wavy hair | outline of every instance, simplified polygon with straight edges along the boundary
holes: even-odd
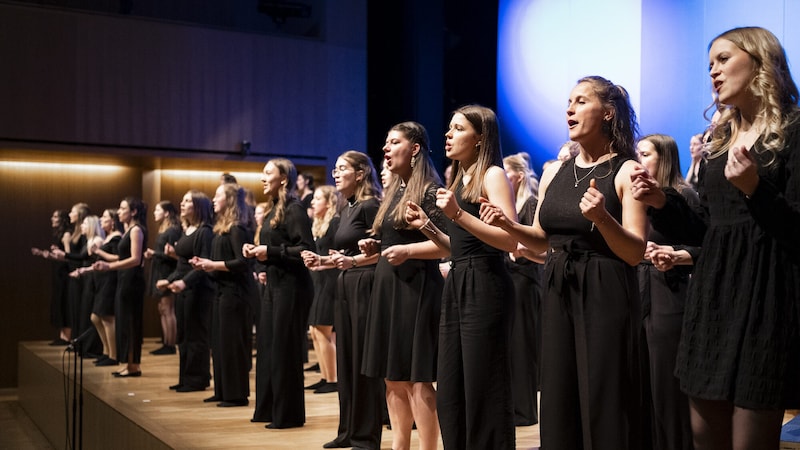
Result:
[[[495,113],[492,109],[479,105],[473,104],[461,107],[455,110],[452,115],[461,114],[468,120],[480,137],[481,144],[478,148],[478,157],[471,170],[475,174],[480,174],[480,176],[473,176],[464,188],[463,195],[464,199],[475,204],[483,194],[483,176],[491,166],[502,167],[502,152],[500,140],[498,121]],[[465,174],[460,162],[453,160],[453,177],[448,189],[452,191],[458,186]]]
[[[529,197],[538,198],[538,193],[539,183],[537,175],[530,165],[530,155],[524,151],[516,154],[510,155],[503,159],[503,164],[512,171],[523,174],[523,179],[516,191],[516,202],[515,206],[518,213],[520,211]]]
[[[327,233],[331,220],[338,214],[339,202],[339,193],[333,185],[323,185],[315,188],[315,193],[320,192],[324,200],[328,203],[328,207],[325,213],[322,217],[314,216],[312,224],[312,234],[315,239],[321,238]]]
[[[747,88],[759,104],[758,116],[763,120],[765,127],[762,140],[763,150],[771,153],[772,157],[767,165],[774,161],[776,153],[784,147],[786,139],[786,127],[798,120],[798,89],[791,75],[784,48],[774,34],[762,27],[742,27],[729,30],[714,38],[709,45],[709,49],[720,38],[731,42],[749,55],[755,65],[754,77]],[[721,112],[717,127],[713,130],[709,158],[715,158],[728,150],[738,130],[741,120],[741,112],[734,106],[724,105],[719,102],[718,95],[714,92],[714,100],[709,109],[713,108]]]
[[[354,150],[347,150],[338,157],[344,160],[353,167],[355,171],[359,171],[363,172],[363,177],[357,184],[355,192],[355,201],[362,201],[373,198],[382,199],[382,187],[379,175],[369,157],[364,153]]]
[[[588,76],[580,79],[576,84],[585,83],[590,84],[594,92],[598,97],[605,110],[613,112],[610,121],[604,123],[603,132],[609,140],[610,149],[616,152],[634,159],[636,158],[635,144],[638,133],[638,125],[635,112],[630,102],[629,94],[625,88],[599,76]]]
[[[416,122],[408,121],[394,125],[389,131],[399,131],[413,146],[418,144],[420,148],[416,155],[412,155],[411,161],[411,173],[400,201],[393,210],[389,212],[390,202],[386,201],[382,203],[376,215],[372,228],[372,233],[377,233],[388,213],[396,225],[404,224],[403,228],[409,227],[405,220],[405,206],[407,201],[412,201],[421,204],[429,185],[433,183],[440,186],[441,180],[430,157],[430,141],[427,131],[424,126]],[[385,198],[392,199],[403,184],[400,176],[392,176],[385,194]]]

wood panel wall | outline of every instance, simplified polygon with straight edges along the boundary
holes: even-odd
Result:
[[[184,159],[129,155],[119,152],[66,152],[0,147],[0,206],[2,210],[2,238],[0,242],[0,290],[2,300],[0,322],[0,388],[17,387],[17,342],[27,340],[51,340],[57,336],[57,330],[50,325],[51,263],[30,253],[30,247],[48,247],[51,241],[50,217],[54,209],[69,209],[77,202],[88,202],[93,214],[101,214],[104,208],[116,208],[123,197],[131,195],[143,198],[148,205],[149,246],[153,244],[157,230],[152,218],[152,208],[159,200],[166,199],[178,204],[184,193],[191,188],[201,190],[211,197],[219,183],[221,172],[229,172],[237,176],[241,184],[253,190],[257,201],[263,200],[259,178],[265,161],[234,161],[203,159]],[[145,304],[145,338],[160,337],[160,323],[155,299],[147,297]],[[321,174],[330,169],[323,166],[299,165],[299,169]]]

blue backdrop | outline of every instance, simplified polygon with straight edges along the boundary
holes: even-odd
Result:
[[[702,114],[711,101],[711,88],[708,73],[707,47],[711,38],[736,26],[762,26],[773,32],[781,41],[786,49],[790,64],[800,60],[800,27],[789,26],[790,18],[800,18],[800,2],[795,0],[761,0],[756,3],[745,0],[605,0],[500,0],[498,22],[497,106],[505,155],[522,151],[530,152],[535,171],[540,174],[542,162],[554,158],[562,143],[568,139],[565,115],[568,96],[577,79],[587,75],[601,75],[628,89],[639,120],[641,134],[664,133],[673,136],[679,144],[684,172],[689,162],[688,142],[691,136],[707,126]]]

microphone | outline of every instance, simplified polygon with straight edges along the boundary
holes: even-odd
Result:
[[[84,340],[94,331],[95,331],[94,328],[89,328],[86,330],[80,335],[76,338],[71,340],[70,341],[69,345],[67,346],[67,350],[70,351],[75,349],[77,344],[81,343]]]

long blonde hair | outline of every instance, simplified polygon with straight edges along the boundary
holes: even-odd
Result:
[[[412,156],[411,163],[411,174],[400,201],[393,210],[389,212],[390,200],[382,203],[376,215],[372,228],[372,233],[378,233],[381,226],[388,213],[396,225],[405,224],[404,228],[408,227],[405,221],[405,206],[407,201],[413,201],[417,204],[421,204],[430,183],[441,185],[441,181],[430,157],[429,139],[427,131],[421,124],[409,121],[398,124],[392,127],[390,131],[399,131],[413,145],[418,144],[420,148],[416,155]],[[392,199],[402,185],[402,179],[398,176],[392,176],[385,194],[385,199]]]
[[[247,226],[250,222],[250,209],[247,205],[246,200],[246,190],[234,183],[224,183],[222,186],[225,197],[225,207],[217,216],[213,231],[217,234],[221,234],[229,232],[232,227],[238,225]]]
[[[90,209],[88,204],[81,202],[73,205],[73,209],[77,209],[78,217],[71,231],[70,243],[75,244],[80,240],[81,233],[80,228],[83,221],[90,213]]]
[[[769,152],[773,155],[767,165],[771,164],[775,159],[775,155],[784,147],[786,139],[786,126],[798,120],[798,89],[792,78],[784,49],[777,38],[768,30],[758,27],[742,27],[732,29],[721,34],[711,41],[709,48],[719,39],[728,40],[745,52],[749,54],[755,65],[754,77],[747,88],[759,103],[758,117],[763,120],[765,127],[762,136],[763,151]],[[721,104],[715,91],[712,107],[721,113],[712,134],[709,158],[716,158],[727,151],[736,135],[741,121],[741,113],[738,108]]]
[[[328,207],[325,213],[322,217],[314,216],[312,226],[312,234],[315,239],[323,237],[328,231],[331,220],[338,214],[339,200],[339,193],[334,186],[328,185],[323,185],[315,188],[315,193],[320,192],[327,203]]]
[[[526,202],[530,197],[538,198],[538,179],[536,174],[530,166],[530,157],[528,153],[522,152],[516,154],[510,155],[503,159],[504,166],[508,166],[512,171],[522,174],[522,181],[516,191],[516,209],[518,213]]]

